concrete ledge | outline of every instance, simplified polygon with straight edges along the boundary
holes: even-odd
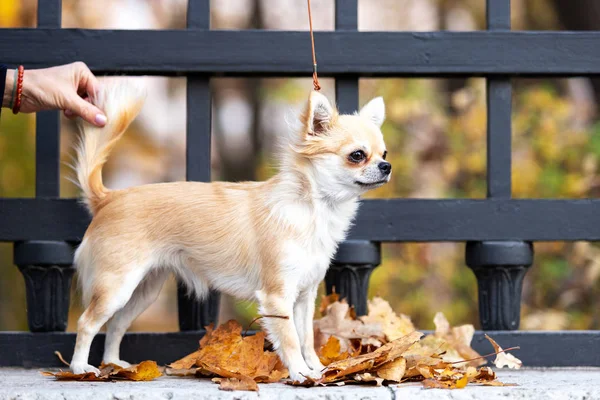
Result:
[[[552,399],[587,400],[600,399],[600,369],[557,369],[506,371],[499,371],[498,375],[504,383],[518,383],[518,387],[470,387],[460,390],[423,389],[419,384],[404,384],[400,386],[380,387],[358,386],[303,388],[295,388],[282,384],[260,385],[259,393],[249,392],[230,392],[220,391],[217,385],[206,379],[163,377],[151,382],[118,382],[114,383],[82,382],[59,382],[43,376],[36,370],[0,368],[0,400],[16,399],[23,400],[77,400],[86,399],[95,400],[116,399],[143,400],[164,399],[172,400],[189,399],[197,400],[236,399],[333,399],[337,400],[380,399],[390,400],[399,399],[483,399],[487,400],[504,399]]]

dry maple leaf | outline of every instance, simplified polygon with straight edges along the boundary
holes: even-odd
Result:
[[[330,363],[323,371],[323,375],[320,379],[316,380],[307,379],[307,384],[324,384],[344,380],[351,375],[358,374],[363,374],[371,371],[375,371],[386,364],[391,362],[399,358],[416,342],[424,335],[415,331],[403,337],[388,343],[369,353],[346,359]],[[297,385],[297,382],[292,383]]]
[[[200,349],[189,355],[169,365],[175,369],[168,372],[179,371],[179,375],[189,375],[193,373],[197,376],[215,376],[223,378],[231,378],[232,380],[225,384],[229,388],[247,381],[270,383],[275,382],[288,377],[288,372],[274,352],[264,351],[265,333],[261,332],[251,336],[242,337],[242,326],[232,319],[215,329],[211,326],[207,327],[207,332],[200,342]],[[197,367],[192,373],[192,366]]]
[[[50,376],[54,377],[58,380],[64,380],[87,381],[104,381],[108,380],[107,377],[96,376],[95,373],[91,372],[80,374],[76,374],[70,371],[64,371],[60,370],[57,372],[43,371],[40,373],[44,376]]]
[[[406,335],[416,330],[409,317],[403,314],[397,315],[392,309],[389,303],[380,297],[376,297],[368,302],[368,315],[360,317],[360,320],[367,324],[380,324],[383,333],[389,342]]]
[[[101,374],[97,376],[93,373],[75,374],[69,371],[60,371],[55,373],[49,372],[41,372],[45,376],[52,376],[60,380],[96,381],[126,380],[141,381],[150,381],[163,375],[155,361],[144,361],[139,364],[127,368],[123,368],[114,364],[102,364],[100,367]]]
[[[486,334],[485,336],[490,342],[494,348],[495,352],[497,353],[495,358],[494,363],[498,368],[502,368],[505,366],[512,369],[520,369],[522,365],[522,361],[517,358],[511,354],[507,353],[490,337]]]
[[[200,354],[200,350],[198,350],[168,365],[169,368],[176,370],[188,371],[195,368],[194,367],[198,359]]]
[[[438,349],[444,352],[442,359],[447,362],[455,363],[464,360],[472,360],[465,362],[464,366],[479,366],[484,365],[488,362],[481,358],[481,355],[471,348],[471,342],[473,338],[475,330],[473,325],[464,325],[452,328],[443,313],[439,312],[434,316],[434,323],[436,327],[434,335],[430,335],[421,341],[421,345],[430,347],[432,349]]]
[[[357,374],[353,376],[353,380],[347,381],[350,382],[375,382],[377,387],[378,386],[382,386],[384,379],[380,377],[372,375],[372,374],[368,372],[360,374]]]
[[[456,380],[447,380],[425,379],[422,383],[424,388],[429,389],[433,388],[446,389],[460,389],[464,388],[467,384],[468,380],[466,376],[462,376],[462,377]]]
[[[406,371],[406,367],[407,363],[405,358],[400,357],[396,359],[382,365],[376,372],[377,376],[387,381],[400,382],[404,376]]]
[[[161,376],[162,374],[158,367],[157,363],[154,361],[144,361],[139,364],[126,368],[122,368],[115,371],[116,372],[111,373],[111,377],[128,380],[139,381],[148,381],[153,380]]]
[[[314,325],[316,332],[315,343],[317,348],[323,345],[328,338],[333,335],[340,339],[341,351],[347,351],[351,346],[350,341],[354,339],[360,339],[363,345],[369,344],[377,347],[381,346],[382,342],[386,338],[381,329],[381,324],[366,324],[361,321],[352,318],[350,307],[346,301],[342,300],[343,301],[331,303],[327,308],[325,317],[314,321]]]
[[[325,316],[327,313],[327,307],[331,304],[339,301],[339,296],[340,295],[335,292],[335,287],[334,287],[331,294],[330,294],[326,296],[322,296],[322,298],[319,310],[322,316]]]
[[[350,357],[349,351],[341,352],[341,347],[339,339],[334,336],[330,336],[326,344],[321,347],[318,352],[319,357],[322,364],[326,366],[333,362],[346,359]]]
[[[212,381],[220,384],[219,387],[220,390],[229,391],[258,391],[259,389],[257,383],[251,378],[247,376],[241,375],[237,377],[225,378],[213,378]]]

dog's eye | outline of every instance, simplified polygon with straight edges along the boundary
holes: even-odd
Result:
[[[366,157],[365,153],[361,150],[358,150],[351,153],[349,157],[351,161],[355,162],[359,162],[363,161]]]
[[[387,155],[387,151],[384,151],[382,158],[384,160],[386,160]]]

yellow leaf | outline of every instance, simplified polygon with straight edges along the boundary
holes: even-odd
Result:
[[[397,382],[401,381],[406,371],[406,358],[401,357],[382,365],[377,371],[377,376],[385,380]]]

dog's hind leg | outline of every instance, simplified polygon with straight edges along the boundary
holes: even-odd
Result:
[[[71,370],[75,373],[93,372],[99,375],[99,370],[88,364],[89,352],[93,339],[101,328],[113,315],[127,304],[135,290],[148,272],[148,267],[141,265],[119,265],[121,266],[109,269],[116,272],[105,273],[95,277],[94,281],[86,285],[92,289],[89,305],[78,321],[76,345],[71,363]]]
[[[125,306],[114,314],[107,324],[107,332],[104,351],[103,360],[105,364],[113,363],[122,367],[128,367],[131,365],[125,361],[121,360],[119,355],[121,342],[125,333],[133,321],[156,300],[164,284],[170,273],[168,270],[161,269],[152,271],[147,275],[133,293],[131,297]]]

